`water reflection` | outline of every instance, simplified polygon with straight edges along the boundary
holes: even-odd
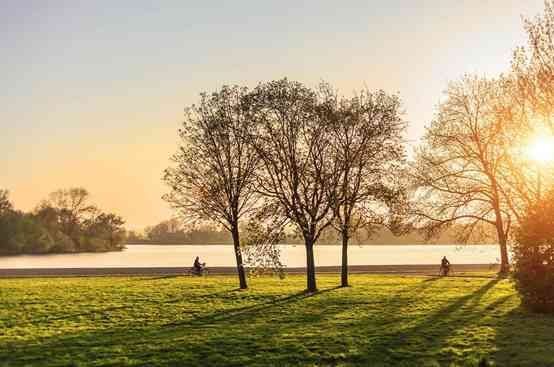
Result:
[[[129,245],[125,251],[120,252],[47,255],[29,255],[0,257],[0,268],[83,268],[106,267],[170,267],[191,266],[197,255],[210,266],[235,266],[232,246],[226,245],[200,245],[196,246],[174,245]],[[439,263],[442,256],[447,256],[453,264],[490,264],[498,262],[499,252],[498,247],[494,245],[466,246],[447,245],[384,245],[380,246],[350,246],[349,251],[349,260],[351,265],[372,265],[435,264]],[[317,246],[315,253],[317,266],[327,266],[340,265],[340,246]],[[305,251],[303,245],[283,246],[282,253],[283,262],[290,267],[300,267],[305,266]]]

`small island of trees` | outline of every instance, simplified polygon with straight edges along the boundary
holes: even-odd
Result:
[[[0,255],[35,254],[89,252],[119,251],[124,248],[123,244],[125,236],[123,226],[125,222],[120,216],[102,211],[90,202],[90,195],[88,191],[82,188],[71,188],[56,191],[50,194],[48,198],[40,203],[34,211],[28,213],[15,210],[9,199],[8,192],[4,190],[0,190]]]

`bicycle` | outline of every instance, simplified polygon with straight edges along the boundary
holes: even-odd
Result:
[[[209,270],[208,269],[204,267],[199,270],[193,267],[192,267],[188,269],[188,270],[185,274],[185,275],[190,276],[208,276],[209,272]]]
[[[447,265],[445,266],[441,265],[439,270],[438,275],[439,277],[443,277],[447,276],[452,273],[452,269],[451,265]]]

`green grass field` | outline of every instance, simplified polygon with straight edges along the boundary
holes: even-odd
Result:
[[[352,275],[353,288],[337,289],[338,276],[318,276],[320,292],[314,295],[302,294],[306,280],[300,276],[290,276],[283,280],[272,278],[253,278],[249,291],[237,291],[235,277],[186,278],[182,277],[149,278],[139,277],[8,279],[0,280],[0,366],[82,366],[244,366],[248,365],[369,366],[476,366],[483,357],[493,366],[554,366],[554,317],[532,314],[523,309],[510,281],[490,278],[443,278]]]

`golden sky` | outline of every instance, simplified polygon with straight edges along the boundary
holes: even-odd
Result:
[[[177,145],[177,134],[184,107],[196,101],[199,93],[234,83],[254,86],[259,82],[287,76],[313,86],[323,78],[347,94],[365,87],[400,93],[409,123],[408,139],[416,143],[430,119],[448,81],[467,73],[493,75],[508,70],[513,48],[526,42],[520,15],[533,16],[542,11],[543,0],[479,0],[299,1],[264,2],[250,1],[161,1],[157,7],[146,1],[96,1],[92,2],[54,1],[45,2],[8,0],[0,13],[0,46],[2,90],[0,96],[0,187],[9,189],[14,203],[18,209],[30,210],[50,192],[62,187],[81,186],[87,188],[100,206],[124,216],[130,228],[140,228],[170,217],[172,213],[160,198],[166,190],[161,180],[162,173]]]

